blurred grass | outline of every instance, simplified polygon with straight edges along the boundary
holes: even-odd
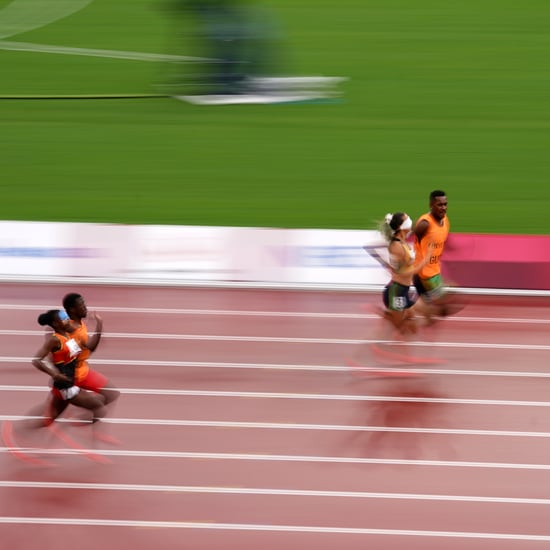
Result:
[[[509,0],[439,0],[360,0],[323,1],[281,0],[266,3],[277,17],[285,38],[283,52],[289,74],[347,76],[344,100],[335,104],[195,107],[170,98],[109,100],[0,100],[0,145],[2,164],[0,218],[135,223],[305,227],[370,228],[388,211],[405,210],[415,217],[426,210],[429,191],[441,187],[448,193],[452,225],[454,231],[546,233],[546,213],[550,208],[549,174],[550,82],[550,4],[544,0],[527,0],[520,5]],[[176,20],[152,0],[96,0],[77,14],[6,40],[74,47],[194,55],[188,27]],[[2,73],[0,94],[144,94],[160,92],[159,84],[169,81],[180,67],[170,64],[68,55],[0,50]]]

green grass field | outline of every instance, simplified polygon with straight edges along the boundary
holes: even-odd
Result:
[[[195,106],[167,97],[136,99],[17,99],[13,96],[157,94],[186,67],[171,63],[76,55],[82,48],[194,56],[188,27],[166,11],[158,0],[93,0],[70,16],[46,23],[53,8],[61,10],[68,0],[24,0],[35,4],[32,19],[16,8],[23,0],[0,0],[0,37],[5,41],[30,44],[24,52],[1,48],[0,111],[1,190],[0,219],[11,219],[202,225],[359,228],[369,229],[388,211],[405,210],[415,217],[427,209],[427,196],[434,187],[447,191],[453,231],[469,232],[546,234],[550,195],[550,4],[545,0],[463,0],[341,0],[337,2],[305,0],[265,0],[280,25],[284,39],[281,51],[288,75],[348,76],[342,101],[325,104]],[[41,52],[42,45],[70,47],[73,54]]]

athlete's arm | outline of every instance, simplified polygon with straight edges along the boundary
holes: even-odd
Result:
[[[434,248],[433,243],[429,243],[427,250],[426,256],[422,260],[422,261],[416,264],[408,266],[400,270],[398,274],[407,275],[415,275],[420,272],[429,261],[431,257],[431,254]]]
[[[429,227],[429,224],[427,220],[423,219],[423,220],[418,221],[415,225],[413,230],[418,242],[420,242],[427,232]]]
[[[49,354],[58,350],[59,350],[61,345],[57,337],[52,334],[45,341],[32,360],[32,364],[39,370],[47,374],[56,381],[61,381],[68,382],[71,381],[54,366],[48,364],[44,360]]]
[[[411,266],[407,273],[407,274],[411,275],[415,275],[418,273],[429,263],[434,247],[433,243],[429,243],[426,252],[425,256],[420,263]]]
[[[381,256],[381,254],[377,251],[375,246],[366,246],[362,248],[370,255],[370,256],[376,260],[385,268],[390,271],[394,270],[393,269],[391,265],[387,262],[385,258]]]
[[[86,343],[86,347],[92,352],[96,349],[101,339],[103,326],[102,318],[98,315],[96,313],[92,313],[92,318],[94,318],[96,323],[95,329],[92,334],[88,339]]]

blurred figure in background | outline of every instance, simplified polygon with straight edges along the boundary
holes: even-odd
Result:
[[[283,60],[286,56],[283,52],[283,44],[279,27],[270,11],[257,0],[168,0],[175,16],[170,18],[178,24],[178,41],[183,45],[188,62],[177,77],[173,97],[197,104],[260,103],[307,101],[331,97],[338,94],[331,88],[346,79],[340,77],[306,76],[291,77],[282,75]]]
[[[177,13],[193,25],[194,46],[199,49],[198,53],[204,60],[191,85],[201,95],[231,95],[247,93],[254,90],[257,85],[256,79],[263,76],[272,75],[276,69],[276,59],[277,41],[273,20],[266,9],[253,0],[172,0]]]

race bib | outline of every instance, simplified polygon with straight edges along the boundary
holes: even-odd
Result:
[[[79,354],[82,350],[79,345],[75,339],[69,339],[66,344],[70,354],[70,358],[74,357]]]

